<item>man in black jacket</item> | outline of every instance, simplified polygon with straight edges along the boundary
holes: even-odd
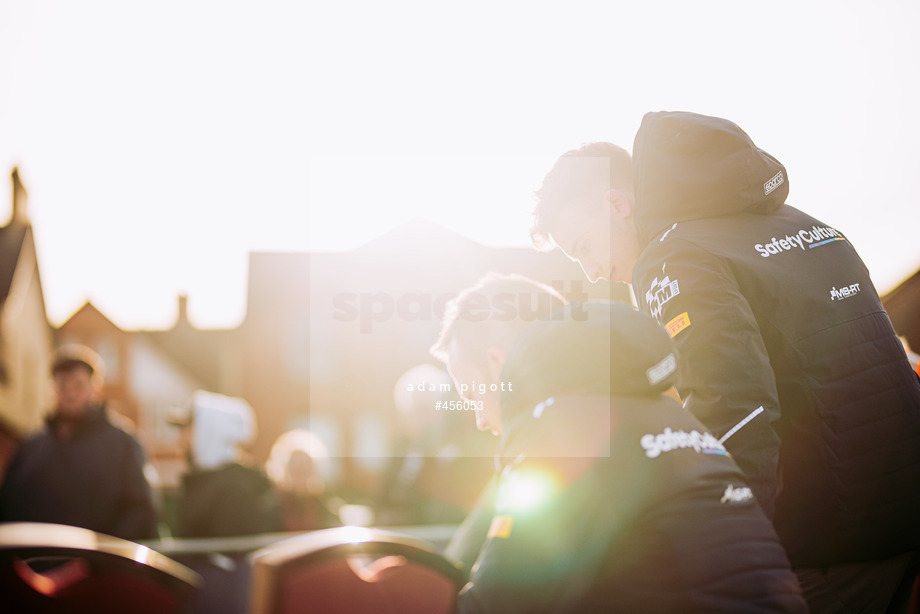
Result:
[[[649,317],[621,303],[577,303],[529,327],[511,348],[501,378],[516,384],[501,396],[502,464],[490,527],[468,582],[459,599],[459,613],[614,612],[748,613],[808,611],[779,540],[740,472],[719,441],[665,392],[671,385],[676,362],[669,336]]]
[[[761,505],[772,518],[814,612],[829,611],[842,601],[855,611],[883,611],[899,602],[900,589],[909,588],[920,530],[920,387],[861,260],[842,232],[784,203],[789,187],[787,170],[730,121],[695,114],[662,112],[646,114],[635,140],[633,161],[623,149],[607,143],[590,144],[561,156],[539,190],[532,235],[537,246],[554,244],[582,265],[588,278],[632,282],[639,306],[663,324],[676,343],[678,359],[677,387],[686,407],[720,439],[745,473]]]
[[[497,437],[502,436],[501,396],[504,389],[513,389],[514,382],[502,380],[501,376],[509,350],[516,337],[535,320],[550,317],[565,306],[566,298],[554,288],[521,275],[490,272],[452,299],[446,307],[439,338],[429,352],[445,365],[458,393],[474,418],[478,430],[490,432]],[[477,503],[458,528],[446,549],[446,554],[468,573],[480,550],[493,515],[495,479],[485,487]]]
[[[60,348],[55,355],[52,368],[57,405],[44,430],[25,439],[13,457],[0,490],[0,521],[48,522],[76,526],[118,537],[134,540],[156,537],[157,516],[152,490],[144,475],[144,453],[134,437],[111,423],[102,402],[103,365],[98,355],[86,346],[70,345]]]

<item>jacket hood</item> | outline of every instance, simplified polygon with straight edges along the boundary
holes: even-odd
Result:
[[[510,348],[501,379],[518,385],[502,394],[502,419],[510,424],[521,412],[530,413],[534,406],[552,396],[565,394],[622,397],[655,397],[672,385],[676,364],[672,340],[654,319],[626,304],[608,301],[590,301],[584,303],[572,302],[548,318],[535,321],[520,334]]]
[[[676,223],[739,213],[769,213],[781,208],[788,195],[788,178],[785,168],[773,156],[758,148],[744,131],[731,121],[687,112],[663,112],[646,113],[635,138],[633,152],[633,166],[636,212],[635,216],[640,242],[643,246]]]

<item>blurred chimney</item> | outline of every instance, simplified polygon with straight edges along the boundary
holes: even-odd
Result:
[[[28,195],[21,181],[19,174],[18,167],[14,167],[11,174],[12,187],[13,191],[11,224],[21,225],[23,226],[29,223],[27,210],[28,208]]]
[[[187,310],[188,298],[187,294],[180,294],[178,297],[178,312],[176,326],[185,325],[189,325]]]

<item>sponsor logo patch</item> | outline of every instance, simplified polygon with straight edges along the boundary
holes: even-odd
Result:
[[[663,381],[675,371],[677,366],[676,359],[673,353],[670,353],[660,362],[646,371],[646,375],[650,385],[654,386]]]
[[[687,312],[684,312],[671,320],[664,326],[671,338],[674,338],[679,333],[690,326],[691,322]]]
[[[660,321],[661,313],[665,304],[680,294],[679,285],[677,280],[671,280],[669,276],[661,278],[655,278],[645,296],[651,315]]]
[[[488,538],[509,538],[511,533],[514,519],[509,516],[495,516],[491,523],[487,534]]]
[[[764,194],[768,195],[778,187],[783,184],[784,180],[783,172],[781,170],[768,181],[764,183]]]
[[[832,287],[830,294],[832,301],[841,300],[854,296],[860,292],[860,283],[855,283],[848,286],[843,287],[839,289]]]
[[[749,487],[736,487],[729,483],[720,501],[721,504],[738,505],[748,504],[754,500],[754,495]]]
[[[794,234],[779,238],[773,237],[767,242],[754,245],[754,249],[764,258],[790,251],[796,249],[806,250],[822,246],[832,242],[846,240],[840,232],[830,227],[820,227],[816,225],[809,229],[802,229]]]
[[[699,453],[727,455],[727,451],[724,447],[713,435],[695,430],[688,433],[682,430],[673,432],[670,428],[665,428],[661,434],[647,434],[641,437],[640,444],[646,451],[647,458],[655,458],[666,452],[689,448]]]

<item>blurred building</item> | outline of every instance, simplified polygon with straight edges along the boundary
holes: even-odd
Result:
[[[888,314],[897,333],[906,339],[909,346],[916,353],[920,353],[920,269],[883,297],[882,302]]]
[[[165,419],[170,407],[182,405],[196,387],[246,399],[257,412],[258,437],[250,452],[263,461],[276,437],[290,428],[308,428],[324,439],[332,457],[339,459],[334,476],[360,488],[374,486],[399,436],[393,393],[394,383],[409,367],[434,360],[427,354],[438,335],[446,301],[489,271],[522,274],[550,284],[573,299],[610,298],[627,301],[628,291],[624,284],[587,283],[579,267],[557,251],[543,254],[528,248],[490,248],[426,221],[414,220],[354,250],[336,253],[254,253],[250,255],[247,313],[236,329],[201,330],[187,320],[187,297],[179,297],[178,319],[172,329],[156,331],[121,331],[91,304],[85,305],[58,330],[59,340],[84,342],[97,349],[111,366],[108,389],[111,405],[137,423],[141,439],[161,462],[169,458],[172,432]],[[471,416],[462,412],[442,412],[441,419],[452,422],[446,430],[463,429],[477,437]],[[482,454],[491,452],[491,441],[482,434]],[[510,308],[528,309],[526,305],[511,304]]]
[[[52,350],[52,330],[47,321],[32,228],[28,217],[27,204],[28,198],[17,169],[13,169],[11,176],[12,184],[12,213],[9,222],[0,229],[0,476],[3,472],[17,440],[27,433],[39,427],[49,400],[48,371]]]

